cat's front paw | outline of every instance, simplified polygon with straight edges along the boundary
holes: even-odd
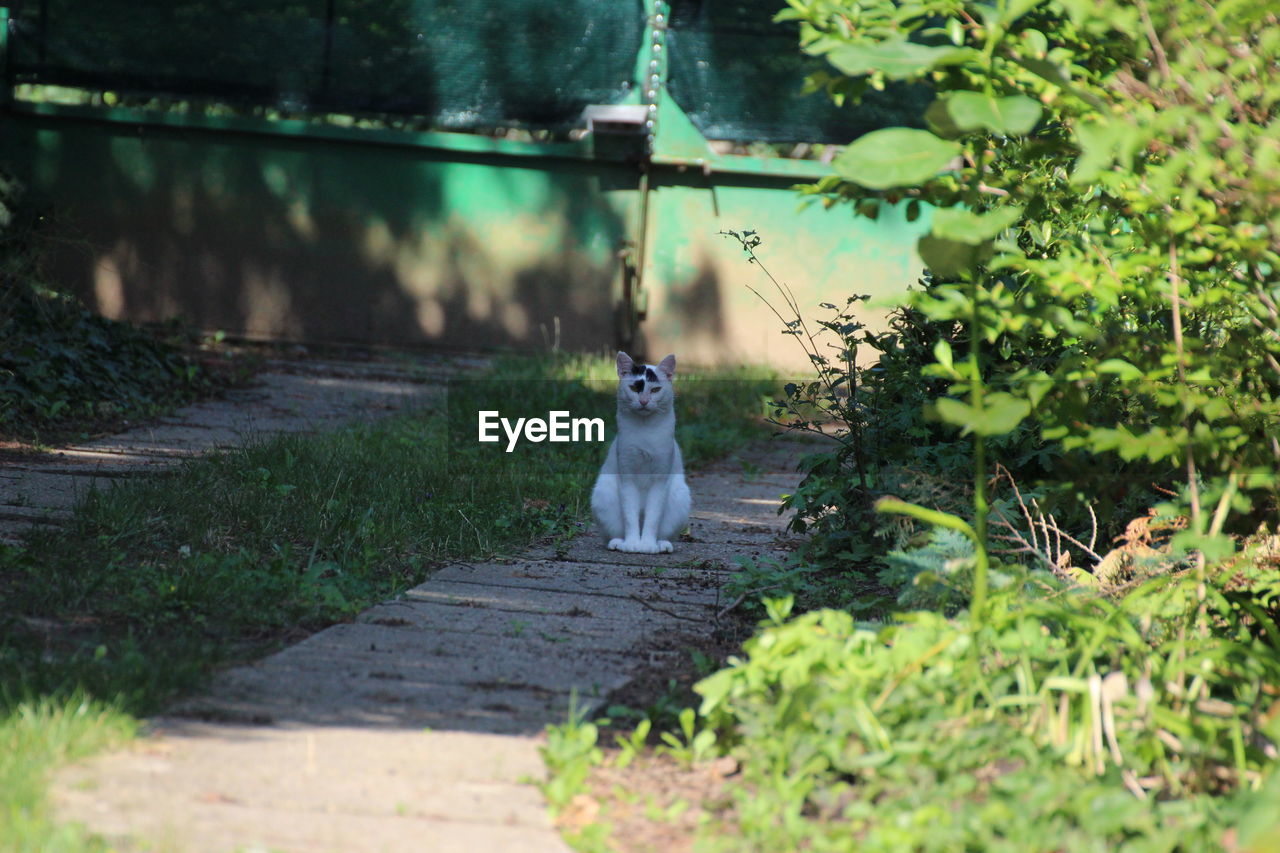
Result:
[[[672,553],[674,549],[672,543],[666,540],[657,540],[657,553]]]
[[[609,544],[609,549],[629,553],[639,553],[652,554],[659,553],[658,543],[654,540],[636,539],[612,539]]]

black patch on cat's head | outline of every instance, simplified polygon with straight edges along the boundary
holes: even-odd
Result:
[[[643,380],[638,380],[630,386],[632,391],[637,393],[641,392],[644,388],[645,384]]]
[[[652,373],[645,365],[639,362],[633,362],[631,370],[631,374],[638,376],[647,374],[645,372]]]
[[[657,383],[659,380],[657,375],[652,368],[646,366],[644,369],[645,378],[650,382]]]

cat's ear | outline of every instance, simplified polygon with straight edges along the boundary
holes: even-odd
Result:
[[[661,361],[658,366],[669,382],[674,379],[676,364],[676,359],[674,354],[670,354]]]
[[[632,358],[624,352],[618,351],[616,359],[616,368],[619,379],[626,379],[632,372],[634,363]]]

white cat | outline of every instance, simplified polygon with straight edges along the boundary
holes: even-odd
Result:
[[[682,456],[675,439],[674,387],[675,355],[669,355],[656,366],[635,363],[625,352],[617,353],[618,390],[617,433],[598,476],[591,498],[592,512],[609,549],[633,553],[672,553],[672,542],[686,526],[692,498],[684,477]]]

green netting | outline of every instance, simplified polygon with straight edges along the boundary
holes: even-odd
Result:
[[[740,0],[733,2],[706,0],[670,0],[669,65],[669,92],[707,138],[741,141],[847,143],[867,132],[887,126],[923,126],[920,118],[932,95],[922,86],[891,85],[881,92],[869,91],[860,104],[837,108],[825,94],[800,95],[806,74],[826,69],[824,61],[801,54],[796,26],[772,23],[773,16],[786,5],[784,0]]]
[[[50,0],[19,0],[12,4],[11,71],[13,81],[73,86],[132,95],[212,98],[233,103],[276,106],[294,112],[313,110],[406,114],[447,129],[479,129],[515,125],[553,128],[576,124],[585,104],[615,102],[629,90],[645,25],[641,0],[488,0]]]
[[[365,0],[12,0],[11,77],[14,82],[64,85],[139,97],[204,98],[249,106],[272,106],[291,113],[323,111],[405,115],[442,129],[483,130],[506,126],[555,129],[575,126],[586,104],[617,102],[630,88],[638,52],[646,48],[646,25],[641,0]],[[917,87],[869,93],[860,106],[838,109],[823,95],[800,96],[804,76],[823,64],[798,52],[795,28],[771,23],[783,0],[671,0],[669,90],[704,135],[715,139],[844,143],[881,126],[917,123],[928,96]]]

